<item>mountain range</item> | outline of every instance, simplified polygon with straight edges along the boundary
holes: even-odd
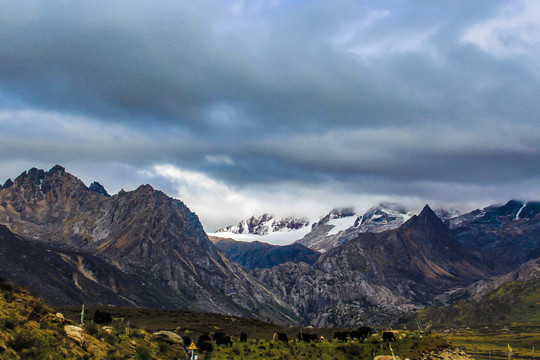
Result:
[[[44,251],[52,255],[39,262],[24,251],[9,253],[14,264],[32,263],[18,268],[18,279],[30,278],[36,273],[45,278],[39,283],[43,295],[55,304],[79,304],[84,297],[88,303],[105,304],[123,304],[128,302],[136,306],[185,309],[248,316],[285,323],[294,323],[298,321],[285,305],[238,265],[221,254],[208,238],[196,215],[179,200],[173,199],[147,185],[143,185],[133,191],[124,191],[112,196],[86,187],[82,181],[67,172],[60,166],[56,166],[47,172],[33,168],[17,177],[14,181],[7,181],[0,190],[0,222],[18,237],[6,236],[12,244],[16,239],[26,239],[23,247],[40,249],[36,255],[40,258]],[[9,280],[14,269],[3,269],[2,276]],[[42,273],[41,266],[51,268],[50,272]],[[53,284],[59,284],[64,290],[58,292]],[[108,293],[110,297],[103,297],[100,293]],[[92,286],[82,286],[88,282]]]
[[[289,218],[279,219],[269,214],[254,216],[242,221],[237,225],[225,227],[216,231],[213,236],[218,237],[252,241],[257,239],[263,242],[270,242],[279,235],[290,243],[294,241],[318,252],[325,252],[332,248],[344,243],[355,237],[360,233],[369,232],[379,232],[397,228],[412,216],[412,212],[397,204],[391,203],[382,203],[371,208],[364,214],[357,214],[353,208],[335,208],[319,220],[311,221],[304,218]]]
[[[277,219],[270,215],[257,216],[215,233],[209,238],[196,215],[181,202],[145,184],[130,192],[123,191],[111,196],[97,181],[88,186],[58,165],[47,171],[32,168],[0,187],[0,276],[27,286],[54,304],[61,305],[87,303],[190,310],[245,316],[285,324],[309,324],[315,326],[355,326],[360,324],[395,323],[425,306],[442,305],[460,298],[474,296],[482,287],[467,287],[490,278],[513,271],[526,262],[540,257],[539,217],[540,203],[513,201],[501,206],[492,206],[465,214],[439,210],[435,212],[427,205],[417,216],[397,204],[381,204],[360,215],[349,208],[335,209],[316,222],[300,218]],[[292,245],[278,246],[257,242],[247,243],[213,236],[247,233],[262,238],[274,234],[300,235]]]

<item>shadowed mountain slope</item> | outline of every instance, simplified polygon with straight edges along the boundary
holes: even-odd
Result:
[[[533,259],[540,257],[540,202],[531,201],[527,202],[512,200],[501,206],[494,205],[447,220],[447,224],[451,230],[452,234],[464,247],[476,252],[483,262],[497,273],[501,274],[511,271],[521,264]]]
[[[321,254],[300,244],[296,243],[284,246],[273,245],[257,241],[249,242],[236,241],[232,239],[226,239],[214,237],[209,237],[219,249],[230,259],[238,263],[248,270],[259,268],[270,268],[288,262],[298,263],[303,262],[312,265],[316,262]]]

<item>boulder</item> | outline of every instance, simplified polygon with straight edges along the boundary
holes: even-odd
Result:
[[[171,344],[177,344],[183,346],[184,346],[184,343],[182,337],[175,333],[171,331],[161,330],[163,331],[156,332],[152,334],[156,337],[157,341],[162,341]]]
[[[65,322],[65,318],[64,318],[63,314],[62,314],[58,312],[55,316],[57,321],[61,322],[59,323],[63,323]]]
[[[83,330],[81,327],[72,325],[67,325],[63,327],[68,337],[74,341],[79,345],[82,346],[84,343],[84,337]]]

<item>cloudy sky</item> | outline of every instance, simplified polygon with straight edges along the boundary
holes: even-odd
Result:
[[[208,232],[265,211],[281,215],[321,216],[335,206],[355,206],[359,212],[382,200],[393,200],[417,209],[424,204],[470,209],[512,199],[540,199],[540,3],[536,1],[455,0],[441,1],[291,1],[284,0],[118,1],[0,0],[0,182],[34,166],[47,169],[58,163],[87,183],[97,180],[113,193],[148,183],[183,201],[198,214]]]

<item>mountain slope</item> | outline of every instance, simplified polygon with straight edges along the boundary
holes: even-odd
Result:
[[[181,201],[173,199],[147,185],[130,192],[123,191],[110,197],[102,193],[90,190],[80,180],[68,173],[61,166],[55,166],[49,172],[33,169],[20,175],[11,186],[0,188],[0,223],[6,224],[12,232],[27,239],[60,249],[65,249],[77,254],[89,254],[113,265],[127,276],[137,276],[152,294],[151,287],[156,285],[161,291],[154,292],[155,301],[159,300],[164,291],[173,298],[175,307],[271,319],[281,322],[293,322],[283,304],[240,267],[222,256],[208,238],[197,217]],[[118,293],[127,298],[133,294]],[[119,290],[109,287],[112,291]]]
[[[495,291],[500,287],[507,283],[514,282],[526,282],[538,279],[540,279],[540,258],[531,260],[526,263],[521,265],[515,270],[509,273],[480,280],[466,287],[448,294],[448,298],[447,302],[454,302],[463,299],[470,299],[477,300],[491,292]]]
[[[448,306],[437,308],[430,308],[420,311],[416,318],[423,324],[431,324],[435,327],[468,326],[492,326],[501,327],[511,324],[532,324],[536,327],[540,319],[540,259],[534,259],[521,266],[513,272],[486,280],[482,280],[452,294],[453,299],[461,299]]]
[[[483,209],[449,219],[447,223],[453,235],[463,246],[476,252],[485,264],[497,273],[501,274],[511,271],[521,264],[533,259],[540,257],[540,202],[524,202],[512,200],[501,206],[493,205]]]
[[[79,305],[83,303],[93,303],[114,304],[128,306],[138,305],[148,307],[179,307],[179,300],[164,288],[150,284],[144,287],[143,280],[134,274],[126,273],[112,263],[90,253],[57,248],[45,244],[28,241],[10,232],[7,227],[0,225],[0,276],[16,283],[23,284],[53,303],[59,305]]]
[[[218,249],[222,251],[228,258],[240,264],[246,269],[250,270],[256,268],[270,268],[277,265],[288,262],[298,263],[303,262],[313,265],[321,254],[300,244],[294,243],[289,245],[281,246],[273,245],[257,241],[249,242],[236,241],[232,239],[226,239],[214,237],[210,237]]]

